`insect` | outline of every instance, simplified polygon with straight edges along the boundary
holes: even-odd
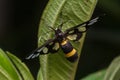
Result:
[[[65,56],[67,59],[68,60],[71,62],[75,62],[78,58],[78,54],[76,50],[72,45],[70,42],[70,40],[76,41],[80,40],[81,36],[82,38],[83,33],[87,31],[90,26],[98,21],[99,17],[97,17],[95,18],[90,20],[81,24],[80,24],[68,29],[64,32],[62,32],[62,29],[61,31],[63,24],[63,23],[56,29],[55,29],[51,27],[51,28],[54,32],[55,34],[53,39],[51,39],[47,40],[44,44],[35,50],[34,50],[32,54],[31,54],[27,57],[25,58],[28,59],[32,59],[39,56],[40,55],[42,55],[50,53],[56,53],[59,49],[60,47],[62,50],[64,54],[65,52]],[[82,30],[79,28],[84,27],[85,29],[86,30]]]

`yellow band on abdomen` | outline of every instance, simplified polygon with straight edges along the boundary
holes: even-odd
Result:
[[[61,43],[61,45],[63,45],[67,44],[67,40],[63,40]]]
[[[65,55],[66,57],[70,57],[74,55],[76,52],[77,51],[73,48],[71,52],[70,52]]]

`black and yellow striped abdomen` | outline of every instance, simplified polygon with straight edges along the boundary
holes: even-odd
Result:
[[[68,40],[63,40],[61,43],[61,47],[63,51],[64,52],[66,57],[69,61],[74,62],[78,59],[78,56],[77,51],[76,51]]]

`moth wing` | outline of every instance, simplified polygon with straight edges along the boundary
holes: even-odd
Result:
[[[77,41],[81,38],[83,34],[82,33],[86,32],[90,26],[97,22],[99,18],[100,17],[97,17],[95,18],[83,23],[71,28],[65,31],[65,36],[70,40]]]
[[[38,57],[40,55],[44,55],[50,53],[50,52],[53,53],[57,52],[59,48],[55,49],[52,47],[55,47],[56,42],[55,39],[50,39],[45,42],[47,43],[45,43],[41,46],[33,51],[30,55],[25,58],[26,59],[32,59]]]
[[[58,51],[60,47],[59,43],[56,41],[50,46],[52,48],[49,49],[51,53],[54,53]]]
[[[77,41],[81,38],[83,34],[82,33],[84,32],[79,32],[78,28],[77,30],[76,28],[73,33],[69,33],[65,36],[70,40],[75,41]]]

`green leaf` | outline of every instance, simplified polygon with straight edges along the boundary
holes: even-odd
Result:
[[[107,72],[106,72],[104,80],[120,80],[120,56],[118,56],[118,57],[114,59],[108,68]]]
[[[8,52],[6,53],[8,54],[7,56],[5,52],[0,49],[0,80],[34,80],[30,72],[24,63],[23,63],[16,57]]]
[[[21,63],[21,60],[17,58],[17,57],[12,54],[8,52],[7,53],[8,55],[13,62],[17,69],[17,70],[21,76],[24,80],[34,80],[34,79],[31,73],[30,72],[30,71],[27,67],[22,61]]]
[[[79,80],[103,80],[106,72],[106,69],[102,70],[101,70],[91,74],[82,79]]]
[[[41,70],[39,70],[37,78],[37,80],[44,80],[43,77],[43,76],[41,72]]]
[[[49,26],[54,27],[52,28],[57,28],[61,23],[61,22],[70,21],[63,25],[63,32],[64,30],[79,24],[85,21],[89,20],[92,14],[94,9],[97,2],[97,0],[49,0],[49,1],[43,13],[39,29],[38,38],[38,44],[39,46],[45,43],[46,40],[53,37],[54,32],[52,31],[50,31]],[[78,62],[77,60],[75,63],[72,63],[67,60],[66,59],[64,54],[60,49],[59,52],[56,54],[41,55],[40,58],[41,68],[39,72],[38,77],[40,77],[42,75],[43,78],[38,80],[74,80],[75,75]],[[85,33],[84,35],[79,42],[73,43],[72,44],[77,50],[80,57],[80,53],[82,49],[82,46],[84,41]],[[61,14],[63,15],[60,15]]]
[[[0,49],[0,79],[5,80],[21,80],[21,78],[17,71],[8,57],[5,53],[5,52]]]

